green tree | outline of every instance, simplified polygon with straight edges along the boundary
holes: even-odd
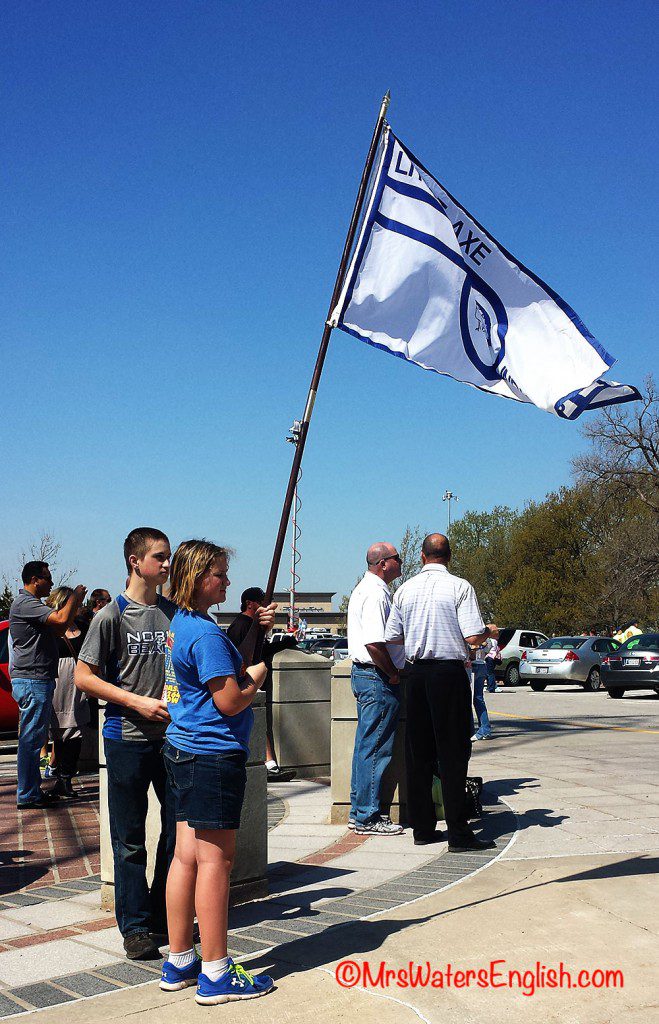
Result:
[[[490,512],[468,512],[452,524],[451,535],[451,546],[452,552],[451,571],[469,581],[475,588],[483,614],[487,621],[493,621],[500,593],[510,580],[509,564],[512,532],[520,515],[506,506],[497,506]]]
[[[7,617],[9,612],[9,609],[15,596],[6,582],[3,589],[0,593],[0,618],[3,619]]]
[[[421,567],[421,548],[425,535],[418,524],[414,526],[407,525],[398,547],[398,551],[401,558],[401,576],[393,582],[392,588],[394,592],[406,581],[418,573]]]

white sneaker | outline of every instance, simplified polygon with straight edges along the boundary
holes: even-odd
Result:
[[[398,835],[402,834],[404,830],[402,826],[381,819],[365,824],[355,823],[355,833],[362,835],[381,835],[385,836]]]
[[[356,826],[354,819],[350,819],[348,820],[348,824],[347,826],[349,830],[354,831]]]

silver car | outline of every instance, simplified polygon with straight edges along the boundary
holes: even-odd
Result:
[[[608,656],[620,646],[617,641],[600,637],[559,637],[548,640],[535,650],[529,650],[523,654],[520,664],[520,678],[522,682],[529,682],[533,691],[544,691],[548,684],[581,685],[585,690],[595,692],[602,688],[601,675],[601,664],[603,659]]]

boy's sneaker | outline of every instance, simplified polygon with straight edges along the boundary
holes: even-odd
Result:
[[[355,830],[355,834],[364,835],[375,835],[390,836],[402,834],[404,830],[402,826],[393,823],[382,818],[380,818],[366,824],[356,823]]]
[[[159,986],[161,990],[168,991],[177,991],[193,985],[197,984],[201,969],[201,959],[197,958],[185,968],[178,968],[168,961],[165,961],[162,968],[161,980]]]
[[[252,999],[265,995],[273,989],[274,985],[273,979],[267,975],[253,975],[249,973],[240,965],[235,963],[229,957],[229,969],[217,981],[213,982],[201,972],[198,978],[198,986],[195,998],[196,1002],[203,1005],[210,1005],[245,999]]]
[[[348,825],[347,826],[349,830],[354,831],[356,827],[356,823],[354,819],[350,818],[348,821]]]

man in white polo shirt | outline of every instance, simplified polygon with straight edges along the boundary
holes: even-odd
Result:
[[[351,685],[357,704],[357,727],[353,757],[351,787],[351,818],[357,834],[398,835],[404,830],[381,814],[380,787],[382,776],[391,759],[400,705],[399,670],[404,666],[405,656],[402,645],[385,645],[385,629],[392,603],[388,585],[401,575],[401,561],[395,547],[388,543],[377,543],[370,546],[366,557],[368,570],[351,595],[348,607],[348,650],[352,660]]]
[[[438,761],[441,782],[450,853],[493,848],[496,844],[477,839],[468,823],[466,803],[466,781],[472,734],[471,691],[465,667],[468,646],[480,646],[488,637],[498,638],[498,628],[494,625],[484,625],[474,589],[467,581],[450,574],[448,569],[451,553],[448,539],[442,534],[430,534],[422,542],[422,571],[401,586],[395,596],[385,632],[386,642],[404,641],[405,656],[412,664],[407,688],[406,763],[408,815],[416,846],[439,841],[432,795],[433,772]]]

